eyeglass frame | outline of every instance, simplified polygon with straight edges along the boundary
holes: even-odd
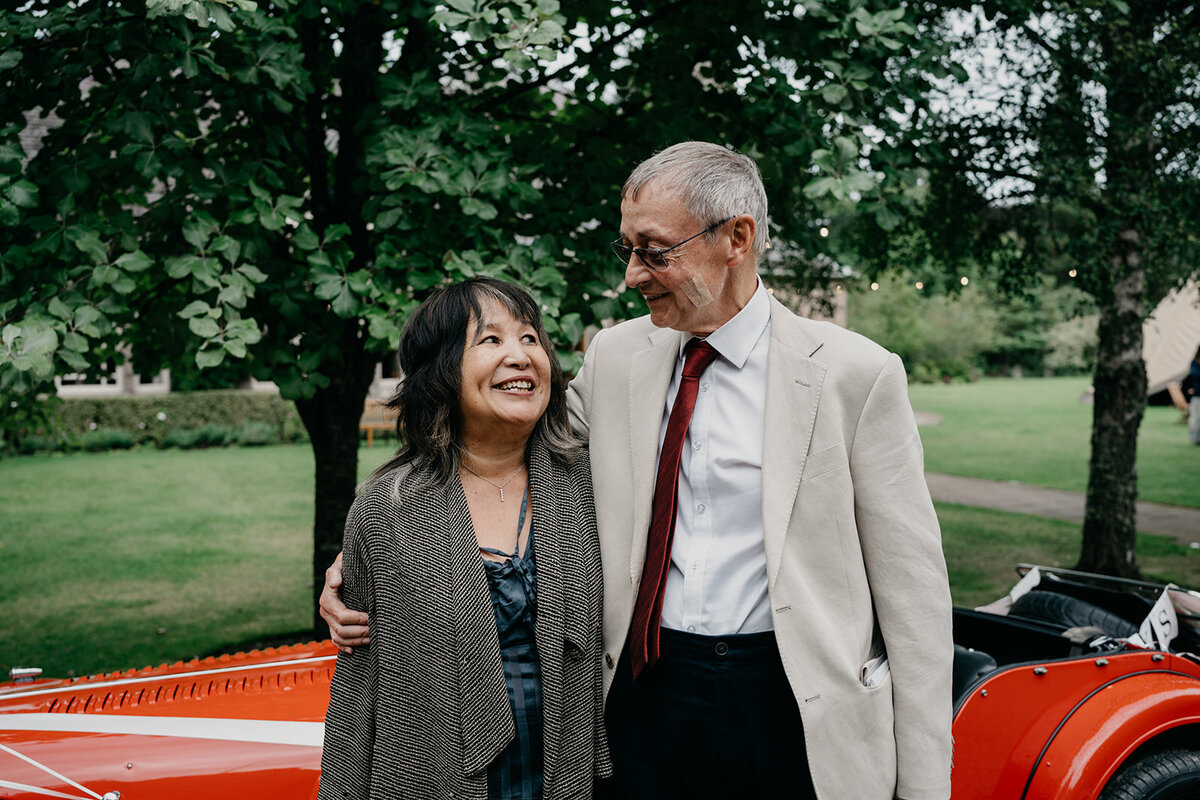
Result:
[[[699,237],[710,233],[736,217],[731,216],[714,223],[698,233],[668,248],[643,248],[622,244],[623,237],[619,237],[609,244],[613,253],[622,263],[627,265],[631,255],[636,255],[639,261],[644,267],[652,272],[657,272],[665,269],[670,266],[665,257],[668,253]],[[656,266],[647,261],[647,254],[662,260],[662,266]]]

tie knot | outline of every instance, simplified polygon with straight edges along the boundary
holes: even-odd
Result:
[[[716,350],[704,340],[694,338],[685,345],[684,353],[685,359],[682,375],[688,378],[698,378],[711,363],[717,358],[718,354]]]

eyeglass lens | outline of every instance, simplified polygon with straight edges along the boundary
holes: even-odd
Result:
[[[658,270],[665,269],[668,265],[666,254],[709,232],[733,218],[729,217],[714,223],[700,232],[668,248],[662,249],[638,248],[623,244],[620,239],[613,241],[611,245],[613,252],[622,263],[627,264],[631,254],[636,254],[640,262],[646,267],[652,270]]]
[[[619,241],[611,242],[611,248],[618,260],[625,264],[629,261],[631,254],[636,254],[640,262],[648,268],[656,270],[663,269],[668,265],[666,256],[663,251],[653,249],[637,248],[623,244]]]

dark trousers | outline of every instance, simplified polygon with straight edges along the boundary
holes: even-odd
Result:
[[[600,797],[606,800],[702,800],[706,798],[784,798],[800,800],[815,798],[808,767],[802,723],[794,696],[785,676],[773,633],[713,637],[662,629],[661,659],[634,683],[627,656],[621,659],[607,702],[606,720],[614,765],[614,777],[600,786]]]

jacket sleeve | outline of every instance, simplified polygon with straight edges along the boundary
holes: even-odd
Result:
[[[319,795],[319,800],[355,800],[369,796],[374,738],[376,685],[375,648],[367,645],[356,647],[352,653],[339,653],[331,686],[330,704],[326,715]],[[352,609],[373,613],[373,585],[366,557],[367,551],[360,499],[353,506],[347,519],[343,543],[343,601]]]
[[[892,353],[876,377],[857,424],[851,456],[856,520],[878,623],[886,648],[892,677],[897,763],[897,796],[909,800],[943,800],[950,795],[953,642],[952,635],[952,604],[941,542],[940,529],[924,477],[923,452],[908,397],[905,374],[900,359]]]
[[[602,329],[592,337],[585,352],[583,365],[578,373],[569,384],[567,394],[567,402],[570,421],[574,430],[584,441],[588,441],[591,396],[598,341],[605,333]]]

